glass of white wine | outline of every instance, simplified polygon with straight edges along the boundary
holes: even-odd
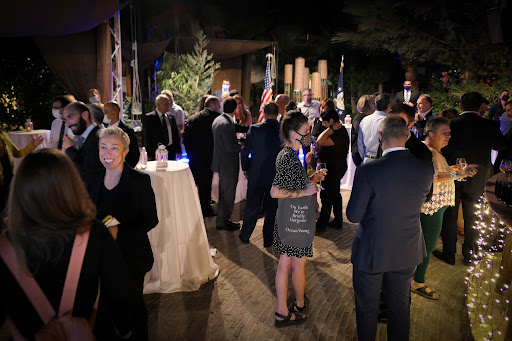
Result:
[[[326,165],[326,163],[317,163],[316,168],[317,171],[325,174],[327,170]],[[325,188],[322,187],[321,181],[320,180],[319,185],[320,190],[324,190]]]
[[[512,171],[512,161],[504,159],[503,159],[500,164],[500,168],[499,166],[501,172],[507,175],[507,181],[510,181],[510,174]]]
[[[464,171],[466,169],[467,165],[466,159],[464,158],[457,158],[456,161],[456,165],[459,166],[460,170]],[[460,178],[462,179],[457,179],[457,181],[468,181],[464,178]]]

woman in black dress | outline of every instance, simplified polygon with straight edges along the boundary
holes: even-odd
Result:
[[[323,180],[323,175],[316,173],[310,179],[296,154],[300,145],[311,145],[311,135],[307,117],[297,111],[290,111],[283,116],[281,127],[281,133],[285,145],[276,158],[276,173],[271,190],[271,197],[276,198],[296,198],[305,196],[316,195],[318,190],[315,182]],[[305,322],[306,318],[303,312],[308,305],[309,299],[305,294],[305,265],[307,257],[313,257],[312,245],[305,247],[293,247],[282,243],[279,237],[276,217],[273,246],[280,254],[279,264],[276,274],[277,310],[275,314],[275,323],[276,327],[298,324]],[[293,267],[292,280],[296,299],[292,307],[287,308],[287,293],[289,272]]]
[[[109,215],[115,218],[119,224],[109,228],[121,251],[134,279],[138,300],[133,318],[133,331],[137,340],[148,340],[147,312],[142,295],[145,275],[152,267],[154,261],[152,251],[147,233],[158,224],[158,220],[155,199],[149,175],[134,170],[124,161],[129,149],[129,137],[124,131],[117,127],[111,127],[101,130],[99,137],[99,158],[105,169],[90,173],[86,178],[86,185],[92,201],[96,204],[97,210],[96,218],[102,220]]]

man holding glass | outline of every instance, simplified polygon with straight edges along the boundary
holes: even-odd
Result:
[[[469,266],[471,262],[474,241],[476,234],[474,227],[476,222],[475,205],[482,194],[486,183],[491,174],[492,167],[490,157],[492,149],[502,150],[505,146],[504,137],[495,123],[479,116],[477,112],[484,100],[483,96],[477,92],[468,92],[461,97],[460,106],[462,113],[450,121],[451,138],[447,146],[441,150],[449,164],[456,164],[457,159],[464,158],[466,163],[478,167],[478,172],[475,176],[464,181],[455,181],[455,206],[448,207],[444,214],[442,231],[443,251],[434,250],[433,255],[451,265],[455,264],[455,260],[457,237],[457,221],[459,204],[462,200],[464,223],[464,242],[462,247],[463,261],[464,265]]]

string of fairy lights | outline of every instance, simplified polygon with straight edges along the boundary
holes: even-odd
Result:
[[[469,321],[473,334],[484,335],[484,340],[503,340],[506,327],[509,321],[508,308],[510,301],[504,294],[510,288],[508,283],[503,284],[500,288],[496,289],[500,276],[500,270],[505,270],[501,263],[501,251],[504,250],[505,236],[511,233],[510,229],[506,227],[503,221],[493,212],[484,196],[482,196],[476,205],[476,210],[477,219],[475,227],[477,234],[472,264],[468,271],[466,282],[468,288],[466,299]]]

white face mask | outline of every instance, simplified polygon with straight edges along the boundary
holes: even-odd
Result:
[[[105,115],[103,119],[103,123],[108,124],[110,125],[111,121],[111,119],[110,119]]]
[[[57,119],[61,119],[62,117],[61,112],[60,114],[60,109],[52,109],[52,115]]]
[[[89,98],[89,102],[92,103],[99,103],[99,100],[94,96],[93,96]]]

